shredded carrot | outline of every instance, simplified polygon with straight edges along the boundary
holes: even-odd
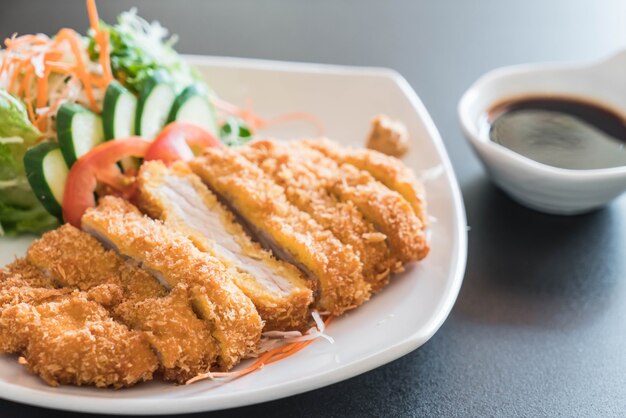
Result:
[[[217,109],[225,113],[241,118],[250,126],[253,131],[264,129],[283,123],[290,121],[302,120],[309,122],[315,126],[318,135],[324,135],[324,128],[323,124],[319,118],[312,114],[304,112],[294,112],[281,115],[271,119],[266,119],[259,116],[254,113],[249,104],[248,109],[244,109],[217,97],[212,97],[211,101]]]
[[[9,81],[7,90],[11,93],[15,91],[16,86],[18,78],[24,66],[24,63],[18,61],[13,64],[14,68]]]
[[[239,117],[248,123],[253,130],[259,129],[266,121],[253,113],[252,111],[243,109],[235,105],[228,102],[217,97],[212,97],[212,102],[217,109],[229,114]]]
[[[49,68],[45,70],[44,77],[37,78],[37,95],[36,104],[38,108],[45,106],[47,100],[48,86],[48,79],[50,72]]]
[[[4,79],[6,91],[24,100],[32,123],[36,124],[41,130],[45,130],[49,116],[56,111],[72,89],[66,88],[62,93],[62,97],[55,99],[53,103],[48,103],[51,87],[51,75],[56,74],[71,77],[81,83],[90,108],[96,112],[100,110],[97,102],[95,89],[104,90],[112,80],[112,71],[110,63],[110,42],[108,30],[101,30],[95,0],[86,0],[90,23],[94,31],[94,39],[99,48],[99,62],[102,68],[100,76],[91,70],[85,57],[86,53],[82,38],[74,30],[66,28],[60,30],[55,37],[49,38],[44,35],[23,35],[18,37],[16,33],[3,41],[6,47],[0,63],[0,77]]]
[[[251,373],[262,368],[266,365],[273,363],[288,357],[298,352],[313,342],[315,340],[308,340],[306,341],[296,342],[270,350],[262,355],[251,365],[243,369],[230,372],[208,372],[197,376],[188,380],[185,384],[191,384],[202,380],[218,378],[237,378]],[[324,323],[327,327],[334,317],[329,316]]]
[[[86,0],[87,8],[91,27],[94,32],[94,39],[99,48],[99,60],[104,73],[104,83],[107,84],[112,80],[112,73],[110,61],[109,33],[100,29],[99,18],[96,5],[95,0]]]
[[[15,33],[13,38],[5,40],[5,46],[10,44],[14,46],[18,46],[24,43],[29,43],[37,45],[43,45],[47,43],[46,39],[39,35],[23,35],[18,38]]]
[[[113,77],[112,73],[112,69],[110,61],[110,42],[109,33],[106,31],[100,31],[98,35],[100,42],[100,53],[99,58],[101,66],[104,72],[105,77],[105,81],[107,85],[112,81]]]
[[[74,30],[66,28],[60,30],[56,37],[60,40],[66,40],[69,44],[72,51],[75,57],[76,63],[76,74],[83,84],[85,91],[87,97],[93,110],[97,112],[99,111],[95,99],[91,82],[91,78],[89,74],[86,70],[86,67],[81,52],[81,45],[78,36]]]
[[[68,74],[73,72],[74,71],[74,67],[70,64],[62,62],[48,61],[44,61],[44,65],[49,69],[52,71],[63,74]]]
[[[261,128],[267,128],[271,126],[277,125],[281,123],[300,120],[307,121],[314,125],[316,129],[318,135],[321,136],[324,134],[324,128],[323,124],[319,118],[312,114],[304,112],[293,112],[291,113],[287,113],[265,121],[265,123]]]
[[[99,29],[99,19],[98,12],[96,6],[95,0],[87,0],[86,3],[89,19],[91,28],[97,33]]]
[[[28,87],[31,82],[32,78],[34,75],[34,70],[31,66],[26,72],[22,80],[21,89],[25,91],[25,101],[27,109],[28,114],[31,121],[35,121],[35,113],[33,107],[33,99],[30,95],[30,91]]]

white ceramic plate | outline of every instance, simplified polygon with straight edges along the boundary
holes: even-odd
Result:
[[[18,364],[15,356],[0,355],[0,397],[19,402],[53,408],[77,411],[132,414],[169,414],[222,409],[267,401],[311,390],[358,375],[405,355],[425,343],[439,328],[449,313],[458,294],[465,267],[467,238],[465,213],[459,189],[441,139],[425,108],[407,82],[398,74],[389,70],[285,63],[225,58],[189,57],[223,99],[238,103],[251,100],[258,114],[269,116],[291,111],[306,111],[317,115],[324,123],[327,135],[343,143],[362,147],[372,117],[381,112],[402,120],[409,128],[412,144],[405,162],[418,172],[426,171],[430,179],[426,183],[429,207],[433,220],[431,230],[431,253],[425,261],[410,267],[378,295],[361,307],[334,321],[327,331],[335,340],[335,345],[320,339],[292,357],[270,365],[255,373],[227,383],[206,381],[188,386],[175,386],[159,382],[151,382],[129,389],[115,391],[81,387],[49,387]],[[23,255],[32,238],[6,239],[0,239],[0,266],[16,257]],[[309,125],[293,122],[269,132],[280,138],[305,136],[315,133]]]

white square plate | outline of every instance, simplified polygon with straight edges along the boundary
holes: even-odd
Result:
[[[425,172],[429,212],[432,217],[431,234],[431,252],[427,259],[394,278],[389,286],[364,305],[332,322],[327,331],[335,340],[334,345],[321,338],[292,357],[270,365],[257,372],[229,382],[205,381],[187,386],[176,386],[156,381],[117,391],[80,387],[49,387],[18,364],[16,356],[0,355],[0,397],[19,402],[59,409],[90,412],[134,414],[169,414],[222,409],[267,401],[307,391],[349,378],[394,360],[424,344],[439,328],[449,313],[457,296],[465,270],[467,238],[465,213],[457,182],[438,132],[422,103],[407,82],[392,70],[274,62],[238,59],[189,56],[189,60],[197,67],[220,96],[234,103],[243,104],[250,100],[258,114],[270,117],[292,111],[310,112],[321,119],[330,138],[345,144],[363,146],[372,116],[383,113],[405,122],[411,135],[411,150],[403,160],[418,173]],[[32,238],[21,237],[16,239],[0,238],[0,267],[23,254]],[[313,128],[302,123],[291,122],[274,128],[269,134],[283,139],[313,135]]]

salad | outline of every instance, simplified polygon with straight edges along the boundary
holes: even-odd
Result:
[[[127,194],[131,192],[131,180],[149,147],[153,146],[147,157],[162,159],[174,151],[191,154],[194,146],[239,145],[248,141],[256,130],[271,123],[251,113],[221,100],[173,48],[176,38],[157,22],[148,22],[137,15],[134,9],[121,14],[113,25],[99,20],[94,0],[87,0],[90,28],[84,35],[65,27],[52,37],[42,34],[13,36],[5,40],[0,56],[0,234],[39,233],[57,226],[60,221],[73,215],[66,212],[66,206],[76,207],[82,201],[93,199],[93,190],[100,194]],[[71,175],[72,168],[88,153],[90,164],[82,163],[81,177]],[[106,166],[93,161],[109,161]]]

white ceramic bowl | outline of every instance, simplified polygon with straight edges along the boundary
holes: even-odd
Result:
[[[608,106],[621,114],[626,114],[626,50],[601,62],[585,65],[536,64],[502,68],[489,72],[476,81],[465,93],[459,102],[458,111],[463,131],[494,182],[514,199],[526,206],[546,213],[566,215],[584,213],[603,206],[621,194],[626,190],[626,166],[605,169],[575,170],[552,167],[527,158],[490,140],[488,130],[484,128],[486,111],[494,104],[517,96],[552,95],[570,97],[584,97]]]

